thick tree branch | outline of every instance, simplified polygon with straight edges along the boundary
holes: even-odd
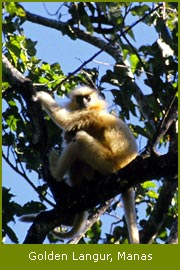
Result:
[[[68,22],[64,23],[56,20],[49,19],[39,15],[33,14],[25,10],[27,20],[32,21],[30,22],[36,23],[52,28],[59,30],[63,33],[66,33],[65,29],[67,30],[69,27],[69,31],[76,37],[97,47],[101,49],[99,50],[98,55],[104,51],[105,51],[109,54],[114,58],[119,60],[119,52],[116,53],[116,51],[114,47],[114,42],[117,40],[112,40],[111,42],[107,43],[105,42],[101,39],[97,37],[92,35],[91,33],[80,30],[80,29],[68,24]],[[145,18],[149,16],[157,10],[163,5],[160,3],[153,9],[152,9],[139,19],[120,33],[120,36],[124,35],[138,24],[143,21],[145,20]],[[115,39],[119,39],[119,35],[118,37]]]
[[[32,125],[33,133],[32,144],[40,155],[43,167],[42,171],[44,180],[47,181],[52,192],[54,195],[54,190],[53,179],[49,171],[48,167],[48,160],[47,156],[48,148],[48,137],[46,125],[44,119],[44,115],[41,106],[38,102],[33,102],[32,97],[35,93],[35,91],[31,80],[22,75],[10,62],[5,55],[2,55],[3,77],[3,79],[8,81],[11,86],[11,89],[15,91],[21,95],[25,101],[27,106],[27,114],[30,120],[30,124]],[[52,186],[51,184],[52,181]]]
[[[77,213],[94,207],[99,204],[104,202],[119,194],[129,188],[145,181],[148,179],[156,179],[164,177],[172,176],[172,185],[176,186],[177,184],[176,178],[177,172],[177,153],[169,153],[162,156],[154,156],[144,159],[140,157],[136,158],[133,162],[118,172],[106,178],[99,179],[94,179],[94,181],[73,188],[68,186],[62,182],[57,184],[57,189],[59,196],[59,202],[57,202],[57,208],[47,212],[42,212],[37,218],[31,227],[24,243],[42,243],[49,231],[60,224],[70,224],[72,221],[72,217]]]
[[[12,87],[15,86],[17,88],[21,88],[23,83],[30,82],[30,80],[24,76],[23,77],[22,73],[17,70],[10,62],[5,55],[2,54],[2,67],[3,71],[2,76],[3,74],[3,79],[8,81],[12,86]]]
[[[106,51],[107,53],[115,59],[119,58],[119,52],[116,50],[114,50],[114,46],[112,46],[112,44],[107,43],[103,40],[100,38],[96,36],[93,36],[90,32],[84,31],[80,29],[73,26],[71,26],[66,23],[51,19],[38,15],[26,11],[26,16],[27,20],[33,23],[35,23],[51,28],[55,29],[62,32],[63,33],[67,32],[68,29],[69,31],[74,38],[77,38],[83,41],[87,42],[92,45],[102,50],[101,52]],[[100,53],[100,52],[98,52],[98,56]]]
[[[59,187],[60,205],[57,205],[62,212],[64,207],[64,209],[68,209],[73,212],[85,210],[93,207],[100,203],[102,203],[121,193],[129,188],[145,181],[148,179],[161,179],[165,177],[177,177],[177,153],[170,153],[160,156],[151,156],[144,159],[140,156],[124,168],[118,172],[113,174],[108,177],[104,178],[104,177],[96,179],[93,181],[85,185],[81,185],[75,188],[72,188],[67,186],[64,193],[64,188],[65,184],[59,182]],[[93,188],[96,186],[96,189]]]
[[[27,105],[28,110],[28,114],[32,124],[35,131],[33,141],[37,144],[40,149],[40,153],[43,160],[47,152],[47,139],[48,137],[45,125],[43,118],[43,113],[40,104],[33,102],[32,97],[35,93],[35,92],[34,88],[30,79],[22,75],[10,62],[5,55],[2,55],[3,77],[3,79],[8,81],[11,86],[11,89],[14,90],[22,96],[25,101]]]

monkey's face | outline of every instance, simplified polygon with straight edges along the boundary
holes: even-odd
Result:
[[[70,111],[81,110],[87,110],[91,109],[100,110],[105,109],[106,105],[106,104],[98,95],[97,91],[88,87],[82,87],[72,91],[70,95],[70,101],[67,107]]]
[[[81,109],[88,108],[91,101],[91,95],[83,95],[85,96],[81,95],[77,95],[75,98],[75,102],[76,102],[78,108]]]
[[[79,94],[72,96],[71,100],[69,104],[69,108],[71,111],[89,109],[93,108],[96,103],[97,105],[97,103],[99,99],[97,94],[96,93],[92,93],[88,94],[84,93],[85,94]]]
[[[93,110],[91,109],[99,110],[103,109],[105,105],[105,102],[101,99],[100,98],[97,93],[93,91],[89,94],[85,94],[85,93],[81,95],[77,95],[73,97],[74,99],[74,103],[77,110],[84,110],[88,109]]]

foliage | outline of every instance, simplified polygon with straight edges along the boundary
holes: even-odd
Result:
[[[3,53],[8,58],[15,68],[32,81],[37,90],[45,90],[62,96],[68,93],[76,86],[86,84],[92,86],[96,85],[103,94],[107,88],[112,95],[115,111],[124,121],[128,122],[137,139],[142,150],[141,142],[149,147],[157,150],[162,149],[167,152],[171,150],[175,151],[177,146],[177,137],[175,133],[175,119],[174,117],[170,128],[166,129],[166,120],[172,119],[171,111],[176,103],[177,93],[177,55],[178,47],[177,36],[178,18],[177,3],[165,3],[163,8],[159,8],[152,12],[153,3],[133,2],[67,2],[61,3],[53,19],[45,18],[36,22],[32,14],[26,10],[17,2],[4,2],[3,7]],[[39,201],[27,202],[25,206],[16,203],[15,198],[7,188],[3,188],[3,236],[8,235],[12,242],[17,243],[18,239],[10,224],[10,220],[14,222],[15,217],[25,213],[36,212],[46,209],[45,203],[49,203],[48,185],[43,182],[34,184],[31,176],[34,171],[42,181],[42,160],[34,136],[34,129],[27,106],[18,88],[12,86],[4,75],[3,88],[3,113],[2,130],[3,156],[5,160],[17,174],[22,175],[39,196]],[[113,68],[107,67],[105,74],[100,74],[98,68],[91,69],[85,66],[72,74],[70,69],[70,76],[65,75],[59,63],[50,64],[38,58],[36,48],[37,42],[24,35],[24,28],[27,21],[36,23],[56,29],[74,41],[76,47],[76,40],[80,39],[111,55],[114,60]],[[119,224],[115,225],[114,229],[103,233],[102,223],[97,221],[87,234],[88,243],[127,243],[127,231],[125,227],[125,220],[118,217],[119,209],[119,203],[115,203],[109,211],[110,214],[114,213],[115,219]],[[143,229],[157,203],[159,195],[163,186],[163,182],[152,181],[148,180],[137,187],[137,206],[145,208],[145,219],[139,218],[139,227]],[[165,217],[153,243],[166,242],[173,221],[177,214],[177,198],[175,193],[172,199],[173,203],[169,207]],[[130,27],[130,22],[138,21],[137,29],[145,25],[148,29],[153,27],[157,38],[152,43],[150,38],[147,43],[139,46],[134,27]],[[61,148],[60,130],[45,116],[48,133],[47,150],[54,146]]]

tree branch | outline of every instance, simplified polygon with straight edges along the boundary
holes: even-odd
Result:
[[[162,120],[159,125],[159,127],[153,138],[151,143],[150,141],[150,145],[153,149],[155,152],[155,149],[160,140],[167,132],[172,125],[172,124],[176,122],[178,115],[178,107],[177,92],[173,97],[167,110],[167,111],[164,116]]]
[[[144,159],[140,157],[138,157],[132,162],[118,172],[109,176],[106,179],[102,178],[95,179],[91,182],[73,188],[68,186],[62,182],[57,183],[57,190],[59,195],[59,199],[57,203],[57,208],[47,212],[42,212],[34,222],[29,231],[24,243],[42,243],[50,230],[52,230],[60,224],[70,224],[72,221],[72,217],[79,212],[92,208],[99,204],[104,202],[123,192],[129,188],[145,181],[148,179],[156,179],[171,176],[173,185],[177,185],[176,177],[177,173],[177,153],[169,153],[162,156],[153,156]],[[37,242],[41,240],[42,242]]]
[[[69,29],[69,31],[74,38],[77,38],[90,44],[100,49],[101,50],[97,52],[97,56],[98,55],[104,51],[105,51],[111,56],[116,59],[118,57],[119,59],[119,54],[120,53],[115,50],[114,51],[114,46],[111,46],[112,44],[107,43],[103,40],[97,36],[93,36],[90,32],[84,31],[71,25],[71,26],[66,23],[51,19],[38,15],[32,13],[25,10],[27,20],[33,23],[35,23],[51,28],[55,29],[62,32],[63,33]],[[87,65],[84,62],[83,66]],[[73,72],[72,76],[76,72]],[[88,63],[91,61],[89,59]]]
[[[167,244],[178,244],[178,217],[176,217],[171,227],[171,231],[166,243]]]
[[[103,204],[97,209],[96,213],[91,216],[88,220],[88,222],[83,232],[77,237],[71,240],[70,241],[68,244],[77,244],[83,236],[97,221],[109,208],[111,204],[112,200],[110,200],[108,201]]]
[[[73,36],[101,49],[95,53],[95,54],[85,61],[76,69],[68,74],[66,78],[59,83],[53,91],[54,91],[67,80],[78,72],[95,58],[103,52],[107,53],[115,59],[116,63],[124,66],[124,69],[126,69],[128,75],[129,67],[123,60],[122,55],[121,48],[116,45],[116,40],[123,36],[140,22],[142,21],[156,10],[162,6],[160,3],[156,8],[151,10],[141,18],[128,27],[113,40],[107,43],[102,39],[91,34],[91,33],[83,31],[73,26],[69,26],[69,30]],[[127,81],[127,87],[133,90],[133,94],[136,100],[139,105],[139,108],[144,118],[150,121],[153,128],[153,117],[152,112],[149,106],[144,97],[143,93],[132,77],[128,77],[126,81]],[[27,20],[31,22],[46,26],[55,29],[64,33],[68,26],[68,24],[60,21],[49,19],[39,15],[33,14],[25,10]]]
[[[144,159],[140,156],[118,172],[111,175],[104,180],[104,177],[96,179],[85,185],[81,185],[77,187],[73,188],[69,187],[66,188],[66,195],[63,191],[61,195],[61,187],[59,192],[60,200],[60,204],[58,206],[62,212],[64,207],[64,209],[68,209],[73,212],[79,211],[86,210],[95,206],[98,204],[110,199],[115,196],[123,192],[129,188],[145,181],[148,179],[159,179],[165,177],[177,177],[177,153],[170,153],[160,156],[151,156]],[[64,186],[64,183],[60,183],[60,185]],[[96,189],[94,190],[95,185]],[[168,161],[171,160],[171,162]]]
[[[5,55],[2,55],[3,77],[3,79],[8,81],[11,86],[11,88],[21,95],[25,101],[27,106],[27,114],[30,120],[30,123],[33,127],[33,133],[32,144],[38,152],[40,156],[42,163],[42,168],[43,166],[42,172],[44,180],[48,182],[51,191],[54,196],[54,181],[49,171],[48,160],[47,156],[48,148],[48,137],[46,125],[44,119],[44,115],[41,106],[38,102],[33,102],[32,97],[35,93],[35,91],[31,80],[22,75],[10,62]]]
[[[52,28],[59,30],[63,33],[65,32],[63,31],[69,27],[69,29],[76,38],[76,36],[80,39],[101,49],[97,53],[97,55],[101,54],[104,50],[114,58],[117,59],[117,55],[119,59],[119,54],[120,53],[116,54],[116,50],[114,50],[114,44],[117,39],[127,33],[139,23],[145,20],[145,18],[149,16],[157,10],[163,5],[160,3],[153,9],[152,9],[143,16],[133,23],[132,24],[132,25],[128,27],[120,33],[120,36],[118,36],[113,40],[108,43],[105,42],[101,39],[92,35],[91,33],[83,31],[71,25],[71,27],[66,21],[66,23],[55,20],[49,19],[39,15],[33,14],[29,12],[24,9],[25,13],[26,11],[26,16],[27,20],[36,23]]]

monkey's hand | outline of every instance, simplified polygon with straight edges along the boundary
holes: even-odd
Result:
[[[39,101],[46,112],[55,123],[58,126],[63,128],[66,124],[69,119],[69,112],[65,109],[58,105],[51,95],[46,92],[42,91],[38,91],[40,92],[37,92],[33,99],[35,102]]]
[[[40,92],[36,92],[36,94],[32,96],[32,100],[35,102],[40,101],[42,100],[40,99],[47,98],[50,96],[51,97],[49,94],[43,91],[38,91]]]
[[[51,95],[46,92],[42,91],[38,91],[40,92],[37,92],[35,96],[32,97],[33,101],[40,101],[40,102],[44,109],[48,112],[55,111],[53,110],[59,109],[59,105],[56,102]]]

